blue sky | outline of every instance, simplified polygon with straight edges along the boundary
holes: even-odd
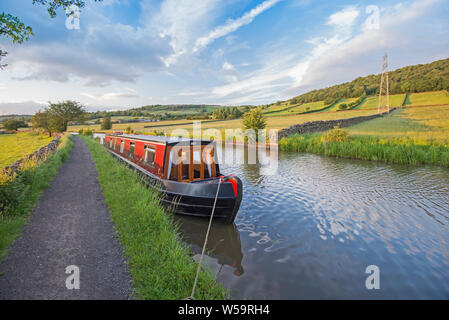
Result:
[[[357,77],[380,72],[382,54],[388,51],[391,69],[413,64],[424,63],[449,57],[449,4],[445,0],[390,1],[238,0],[165,0],[161,1],[141,0],[106,0],[101,3],[88,2],[80,14],[80,30],[66,29],[66,16],[61,9],[55,19],[51,19],[43,6],[33,5],[31,0],[2,0],[1,10],[17,16],[34,29],[35,37],[21,45],[12,44],[7,38],[0,38],[0,47],[10,53],[2,62],[10,65],[0,73],[0,113],[32,113],[42,104],[69,99],[80,101],[91,109],[123,109],[149,104],[199,103],[228,105],[251,104],[263,104],[285,99],[311,90],[349,81]]]

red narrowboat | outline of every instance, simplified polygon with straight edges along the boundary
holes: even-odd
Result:
[[[114,156],[140,172],[148,181],[150,186],[158,189],[162,196],[161,200],[162,204],[172,209],[176,214],[203,217],[210,217],[216,199],[214,218],[230,223],[234,221],[240,206],[243,189],[241,180],[234,175],[225,176],[221,174],[217,160],[215,141],[193,139],[177,137],[169,137],[145,135],[111,134],[105,134],[104,145]]]

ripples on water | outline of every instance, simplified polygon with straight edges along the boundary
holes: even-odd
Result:
[[[234,226],[216,224],[212,232],[214,238],[211,242],[208,263],[225,286],[230,288],[232,297],[240,299],[357,298],[449,298],[449,170],[435,167],[410,167],[330,158],[306,154],[280,153],[277,175],[265,175],[260,165],[243,165],[221,166],[221,172],[238,174],[244,184],[244,195],[241,207]],[[194,252],[199,253],[194,247],[201,247],[207,222],[196,219],[181,219],[186,242],[191,243]],[[365,289],[366,267],[373,264],[379,266],[381,275],[380,290],[369,290]]]

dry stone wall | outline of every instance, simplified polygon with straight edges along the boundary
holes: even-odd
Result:
[[[285,129],[280,130],[278,134],[279,139],[286,137],[293,134],[298,134],[318,132],[329,130],[337,126],[341,128],[350,126],[366,121],[378,118],[387,115],[397,108],[393,108],[388,112],[367,116],[362,116],[344,119],[318,121],[308,122],[301,124],[293,125]]]

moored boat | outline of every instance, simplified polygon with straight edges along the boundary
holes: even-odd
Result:
[[[225,176],[221,174],[217,161],[216,150],[214,141],[174,137],[169,137],[145,135],[132,135],[116,133],[106,135],[104,139],[104,146],[115,156],[142,173],[152,187],[157,188],[162,195],[161,203],[175,212],[176,214],[201,217],[210,217],[215,202],[214,218],[229,223],[233,222],[239,209],[242,197],[243,188],[241,180],[237,177],[232,175]]]

